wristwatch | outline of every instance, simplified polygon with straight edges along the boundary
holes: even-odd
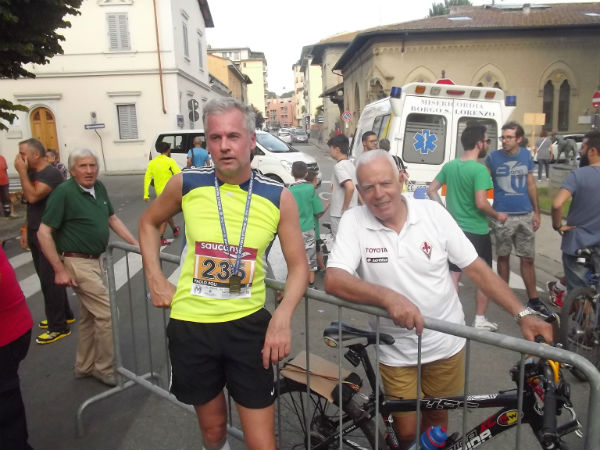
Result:
[[[524,317],[529,315],[536,314],[536,311],[531,308],[527,307],[526,308],[514,316],[516,322],[518,322]]]

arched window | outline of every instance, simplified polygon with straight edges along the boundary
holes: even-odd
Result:
[[[554,86],[550,80],[544,85],[543,98],[543,113],[545,113],[545,128],[549,130],[553,130],[553,118],[554,96]]]
[[[502,89],[499,83],[499,82],[496,81],[493,85],[494,88]]]
[[[570,85],[567,79],[561,84],[559,92],[558,113],[558,131],[568,131],[569,127],[569,113],[570,91]]]
[[[358,84],[355,84],[355,90],[354,97],[355,95],[354,101],[355,111],[354,109],[353,114],[354,118],[358,118],[359,115],[361,111],[360,99],[359,90]]]

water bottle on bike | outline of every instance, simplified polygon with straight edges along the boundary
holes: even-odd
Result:
[[[421,433],[419,438],[420,448],[423,450],[435,450],[443,446],[446,442],[447,438],[446,429],[440,426],[429,426],[427,430]],[[409,448],[408,450],[417,450],[416,442],[414,442]]]

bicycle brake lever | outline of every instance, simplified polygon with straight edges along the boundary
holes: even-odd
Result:
[[[567,410],[571,415],[572,416],[572,420],[577,422],[577,428],[575,431],[576,436],[580,437],[578,438],[583,438],[583,433],[582,431],[583,427],[581,423],[577,418],[575,410],[571,406],[565,405],[563,405],[563,408]]]

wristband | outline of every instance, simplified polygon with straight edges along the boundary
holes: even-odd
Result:
[[[557,226],[553,224],[552,226],[555,231],[559,231],[562,226],[562,224],[558,226]]]
[[[513,317],[517,323],[524,317],[528,315],[536,314],[536,311],[528,307]]]

